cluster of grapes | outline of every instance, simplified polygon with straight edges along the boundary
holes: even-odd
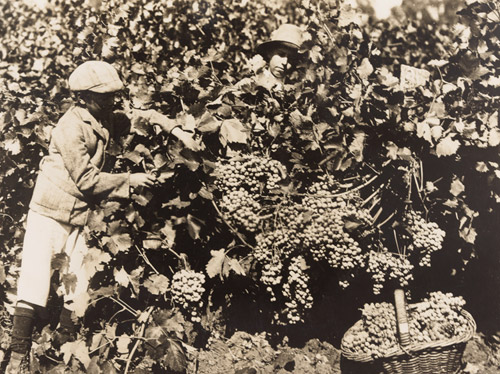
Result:
[[[311,210],[304,205],[300,203],[286,202],[288,203],[280,205],[277,211],[277,225],[287,230],[288,233],[290,249],[300,247],[303,241],[304,235],[304,230],[308,217],[311,213]]]
[[[255,194],[262,193],[264,190],[271,191],[277,188],[280,181],[284,179],[286,175],[284,166],[279,161],[264,157],[253,155],[250,155],[232,159],[228,161],[218,161],[216,164],[216,178],[215,185],[225,194],[231,191],[242,187]]]
[[[287,322],[291,324],[295,324],[303,321],[303,317],[306,310],[312,308],[313,298],[310,292],[308,284],[309,280],[309,276],[305,272],[306,263],[304,258],[300,256],[292,259],[288,268],[289,274],[287,282],[283,284],[283,288],[282,293],[288,301],[285,303],[286,307],[283,314],[286,314]]]
[[[426,299],[412,307],[408,314],[409,334],[411,343],[419,343],[444,340],[456,337],[462,336],[467,332],[469,327],[468,322],[461,312],[462,308],[465,303],[461,297],[455,297],[449,293],[434,292]],[[383,357],[391,350],[397,348],[398,344],[395,313],[393,305],[389,303],[371,303],[364,306],[362,310],[362,320],[360,324],[356,324],[344,338],[342,342],[343,348],[353,352],[369,354],[375,357]]]
[[[413,266],[406,257],[395,254],[384,249],[383,251],[379,252],[371,250],[368,254],[367,266],[366,271],[370,274],[373,281],[373,291],[375,295],[379,295],[386,281],[394,280],[398,282],[401,287],[406,287],[413,278],[412,272]]]
[[[463,335],[467,332],[468,326],[468,320],[459,312],[465,304],[463,297],[455,297],[450,293],[435,292],[430,294],[428,298],[421,303],[417,304],[415,309],[411,314],[410,333],[414,341],[419,342],[427,342],[443,340]]]
[[[396,320],[394,308],[390,303],[375,303],[365,304],[362,310],[362,323],[354,325],[349,334],[346,334],[342,342],[343,348],[353,352],[372,355],[374,358],[383,357],[388,351],[396,346],[398,342],[396,332]]]
[[[419,263],[420,266],[425,266],[429,267],[431,264],[431,254],[441,249],[445,235],[445,231],[439,228],[437,224],[433,222],[427,222],[420,213],[413,211],[408,211],[406,217],[407,228],[411,235],[411,243],[408,249],[414,252],[418,251],[418,253],[421,257]]]
[[[272,290],[271,286],[280,285],[282,278],[281,274],[283,265],[280,261],[275,263],[265,263],[263,266],[261,278],[262,283],[268,286],[268,292]]]
[[[171,289],[172,300],[182,310],[183,314],[193,322],[201,322],[200,311],[203,306],[202,296],[205,290],[203,286],[205,282],[205,278],[204,274],[189,270],[184,269],[177,272],[173,275]]]
[[[362,250],[358,242],[348,233],[344,231],[344,216],[345,211],[339,210],[334,210],[314,218],[304,231],[304,246],[309,250],[312,255],[313,259],[317,261],[326,260],[332,268],[338,268],[344,270],[351,270],[363,264],[363,259]]]
[[[228,160],[221,160],[216,163],[216,176],[215,185],[222,193],[222,197],[220,203],[221,213],[228,223],[236,229],[242,229],[249,232],[256,232],[261,221],[261,217],[259,215],[262,210],[261,195],[277,189],[279,183],[284,179],[286,175],[284,166],[278,161],[267,158],[254,155],[245,156]]]
[[[274,257],[286,258],[290,252],[291,248],[290,249],[291,241],[288,235],[292,232],[287,229],[277,229],[272,231],[263,231],[256,235],[256,246],[254,247],[253,254],[257,261],[261,263],[270,263]]]
[[[243,188],[238,188],[240,189],[230,191],[221,198],[220,205],[221,211],[225,219],[234,227],[243,229],[249,232],[256,232],[261,219],[258,213],[262,208],[260,203],[255,199],[253,195]]]

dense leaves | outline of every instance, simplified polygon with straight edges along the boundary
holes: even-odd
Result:
[[[398,15],[389,22],[367,19],[339,1],[237,1],[233,0],[75,1],[50,3],[40,9],[15,0],[2,5],[0,64],[0,230],[1,257],[0,282],[4,289],[14,287],[25,219],[39,161],[46,152],[51,129],[71,102],[65,79],[78,64],[87,59],[101,59],[116,65],[128,87],[123,99],[126,106],[159,110],[202,139],[205,148],[195,153],[148,123],[134,122],[129,136],[111,145],[107,163],[115,171],[147,171],[158,175],[158,186],[135,194],[131,202],[104,202],[93,213],[85,229],[91,249],[84,263],[95,274],[86,300],[81,300],[77,313],[85,324],[77,341],[61,348],[61,359],[71,372],[120,372],[183,371],[185,342],[202,345],[204,332],[213,328],[212,308],[222,305],[230,308],[242,296],[226,280],[252,283],[241,293],[257,300],[267,287],[261,285],[262,270],[253,254],[257,235],[271,233],[266,210],[282,199],[305,200],[313,183],[327,175],[338,182],[338,192],[356,192],[370,214],[369,226],[352,216],[344,218],[344,230],[371,246],[361,246],[352,273],[362,269],[368,256],[380,253],[403,256],[414,247],[407,212],[418,211],[422,220],[447,233],[422,269],[417,255],[412,266],[404,264],[404,286],[412,277],[405,272],[413,267],[449,276],[462,268],[474,255],[476,238],[482,234],[480,223],[489,221],[500,201],[498,148],[500,144],[499,101],[500,10],[496,1],[469,1],[460,14],[461,24],[427,23],[439,9],[409,19]],[[230,221],[216,173],[227,160],[249,155],[272,160],[283,167],[281,182],[267,190],[258,184],[254,192],[265,210],[251,231],[242,219]],[[344,281],[335,267],[309,266],[307,253],[271,269],[283,277],[285,297],[300,293],[300,304],[276,304],[272,307],[298,321],[313,308],[318,283],[335,276]],[[297,69],[282,82],[276,82],[264,73],[266,62],[253,51],[282,22],[292,22],[304,28],[305,40],[296,59]],[[200,323],[170,296],[173,275],[179,271],[208,274],[203,287],[196,285],[208,307]],[[39,358],[51,351],[48,332],[36,344]],[[304,231],[318,223],[305,214]],[[351,283],[370,280],[350,277]],[[358,230],[365,227],[371,241]],[[298,280],[308,280],[309,290]],[[422,248],[424,255],[434,251]]]

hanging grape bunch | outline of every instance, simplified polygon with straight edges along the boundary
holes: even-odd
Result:
[[[256,235],[256,245],[253,251],[253,254],[257,261],[263,264],[271,263],[276,258],[282,259],[287,257],[288,251],[286,250],[290,248],[290,240],[289,235],[290,231],[285,228],[281,229],[277,229],[272,231],[263,231]]]
[[[312,308],[313,302],[313,298],[309,289],[309,277],[305,271],[307,267],[305,260],[301,255],[291,260],[288,270],[288,277],[286,283],[283,284],[282,294],[286,298],[285,305],[286,307],[282,313],[286,316],[286,323],[294,324],[305,321],[303,319],[306,310]]]
[[[436,223],[427,221],[422,217],[421,213],[411,210],[406,213],[405,221],[407,225],[407,229],[411,236],[408,251],[416,255],[421,256],[419,260],[419,265],[430,267],[431,263],[431,254],[442,249],[442,245],[445,235],[445,231],[439,228],[439,227]]]
[[[463,298],[454,296],[450,293],[434,292],[421,302],[408,309],[408,316],[410,343],[432,342],[459,337],[465,335],[470,327],[467,319],[461,312],[465,303]],[[353,352],[369,354],[375,358],[384,356],[391,350],[398,349],[398,343],[396,325],[396,318],[393,305],[388,302],[367,304],[363,307],[361,323],[355,324],[346,334],[342,342],[343,349]]]
[[[173,302],[177,305],[186,317],[193,322],[201,322],[200,314],[203,305],[202,296],[205,290],[203,286],[205,282],[205,278],[204,274],[189,270],[182,269],[174,274],[172,279],[171,292]]]
[[[413,266],[406,256],[390,252],[385,248],[379,252],[371,250],[368,254],[367,266],[366,271],[371,275],[373,282],[373,291],[375,295],[381,294],[380,293],[386,283],[395,281],[397,287],[406,287],[413,278],[412,272]]]
[[[308,193],[303,200],[303,205],[311,209],[312,215],[310,223],[305,228],[303,238],[303,245],[312,256],[315,261],[325,261],[333,268],[351,272],[364,266],[364,256],[362,247],[357,239],[354,228],[360,229],[371,225],[371,217],[368,211],[362,207],[362,201],[357,192],[338,193],[338,183],[330,176],[324,176],[320,181],[312,184],[308,189]],[[345,287],[349,286],[347,280],[343,280],[340,286]],[[349,223],[353,229],[348,228]]]
[[[260,203],[256,200],[257,196],[240,187],[238,190],[230,190],[227,194],[223,195],[220,204],[222,213],[231,225],[237,228],[243,228],[249,232],[255,232],[257,229],[260,222],[260,218],[259,213],[262,208]]]
[[[276,208],[275,216],[268,220],[266,228],[256,235],[256,246],[253,252],[255,258],[262,263],[267,262],[273,257],[277,257],[284,260],[293,256],[301,252],[301,245],[303,241],[304,233],[304,221],[307,219],[303,216],[310,211],[300,204],[285,201]]]
[[[256,232],[261,221],[260,213],[263,209],[262,201],[262,197],[270,193],[279,187],[279,182],[283,180],[286,176],[285,169],[282,164],[278,161],[255,155],[246,155],[246,156],[235,158],[228,160],[219,160],[216,164],[216,177],[215,184],[222,196],[219,202],[220,209],[223,216],[231,226],[238,230],[243,230],[247,232]]]

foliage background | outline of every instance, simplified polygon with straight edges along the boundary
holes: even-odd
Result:
[[[431,270],[417,267],[410,288],[415,298],[431,290],[452,290],[467,297],[471,310],[485,328],[496,328],[500,301],[494,295],[497,284],[498,242],[498,174],[499,10],[494,1],[467,1],[459,24],[449,5],[407,3],[387,21],[361,15],[336,1],[182,1],[80,1],[50,2],[41,10],[16,0],[2,5],[0,52],[0,132],[0,227],[2,299],[8,304],[9,291],[15,286],[26,213],[39,162],[46,150],[51,128],[70,103],[65,79],[78,64],[88,59],[101,59],[116,64],[128,86],[128,95],[123,99],[134,107],[159,110],[202,137],[206,150],[193,154],[146,124],[136,123],[134,132],[120,144],[114,144],[110,152],[115,170],[159,170],[169,177],[167,184],[135,196],[134,201],[102,204],[87,228],[93,249],[86,263],[97,271],[88,296],[96,308],[81,309],[85,328],[81,340],[65,347],[64,364],[76,372],[86,369],[146,371],[152,368],[182,370],[184,344],[203,346],[214,329],[229,334],[236,329],[265,330],[302,339],[308,334],[335,341],[356,318],[354,311],[366,301],[389,297],[390,292],[375,297],[364,275],[345,290],[338,287],[336,271],[326,270],[312,274],[325,287],[314,290],[318,300],[302,326],[280,328],[269,322],[273,306],[268,303],[247,247],[241,242],[253,239],[245,233],[235,234],[217,209],[218,193],[213,184],[215,161],[239,151],[268,155],[285,165],[290,184],[282,184],[284,194],[306,185],[322,172],[361,184],[375,171],[377,182],[362,190],[362,197],[377,196],[375,228],[380,224],[383,238],[391,237],[393,224],[400,222],[409,196],[415,208],[427,212],[428,217],[447,232],[442,250],[434,255]],[[238,89],[237,82],[254,77],[259,61],[254,58],[255,46],[282,22],[293,22],[306,28],[311,38],[304,43],[304,59],[281,97],[272,100],[259,82]],[[201,325],[188,321],[169,297],[172,274],[183,267],[207,274]],[[428,70],[429,76],[417,88],[400,85],[402,65]],[[45,328],[36,344],[40,358],[52,349],[50,332]],[[265,130],[256,144],[255,128]],[[334,315],[330,330],[323,326]],[[249,310],[258,318],[247,321]]]

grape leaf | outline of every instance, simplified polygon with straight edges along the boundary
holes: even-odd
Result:
[[[110,236],[107,244],[111,252],[115,255],[120,252],[127,252],[132,245],[132,240],[129,233],[125,231],[126,229],[122,225],[120,221],[114,221],[109,224],[108,228],[108,232]]]
[[[86,369],[90,364],[91,360],[90,358],[88,349],[84,340],[78,340],[73,342],[68,342],[62,345],[60,349],[63,354],[63,358],[66,365],[67,365],[72,357],[74,357],[80,361]]]
[[[166,356],[164,358],[165,363],[168,368],[176,373],[185,373],[186,367],[186,356],[182,346],[180,342],[176,340],[172,339],[168,339],[169,344],[167,350]]]
[[[245,144],[248,142],[249,136],[248,130],[246,129],[240,121],[236,119],[230,120],[224,120],[221,126],[219,136],[220,141],[225,147],[229,143],[241,143]]]
[[[129,283],[130,285],[130,280],[127,272],[122,267],[119,271],[115,268],[113,272],[114,277],[115,279],[118,284],[124,287],[128,287]]]
[[[144,287],[152,294],[156,295],[165,294],[169,289],[169,285],[170,283],[168,278],[162,274],[152,274],[149,278],[144,281]]]
[[[448,135],[448,136],[444,138],[437,144],[436,149],[436,153],[438,157],[447,156],[448,156],[452,155],[456,153],[461,143],[457,140],[452,139],[452,135]]]
[[[207,262],[206,269],[207,275],[211,278],[221,274],[223,265],[226,258],[225,252],[224,248],[219,250],[212,250],[211,253],[212,256],[208,263]]]
[[[451,185],[450,191],[452,195],[457,196],[464,192],[465,188],[464,184],[458,179],[454,179]]]
[[[121,354],[128,354],[129,350],[129,348],[128,348],[132,340],[131,339],[129,335],[124,334],[119,336],[116,342],[117,352]]]
[[[98,271],[103,270],[105,264],[109,263],[111,256],[107,253],[95,247],[90,247],[84,257],[83,264],[85,268],[85,272],[91,277]]]
[[[361,79],[364,80],[368,79],[369,76],[373,73],[374,69],[368,58],[364,58],[361,63],[359,67],[356,70]]]
[[[190,214],[187,215],[186,220],[189,236],[190,234],[191,238],[195,240],[200,239],[200,232],[204,223],[203,221],[195,217]]]
[[[236,274],[241,275],[245,275],[245,271],[238,260],[234,258],[231,258],[229,261],[229,265],[230,269],[234,271]]]

